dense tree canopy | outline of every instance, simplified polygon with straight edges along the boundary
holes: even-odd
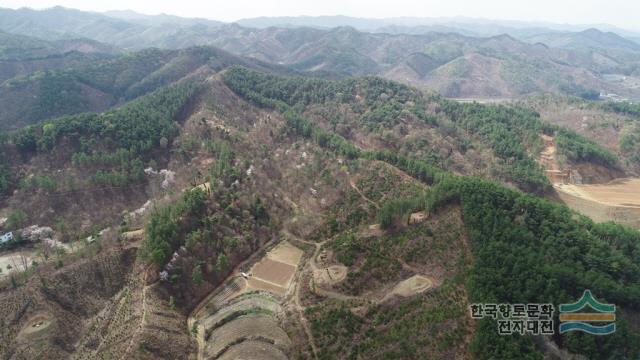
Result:
[[[280,79],[242,69],[234,69],[226,73],[225,80],[236,92],[261,105],[276,108],[284,113],[291,131],[315,141],[318,145],[352,157],[365,157],[384,161],[433,186],[424,197],[390,200],[380,208],[379,219],[384,228],[399,220],[405,219],[409,212],[419,210],[436,211],[440,207],[454,203],[461,205],[475,260],[467,284],[471,302],[552,303],[574,302],[587,287],[602,300],[615,303],[622,308],[640,309],[640,233],[612,223],[597,224],[574,213],[564,206],[478,178],[454,176],[423,162],[386,151],[379,152],[361,151],[341,136],[320,128],[300,114],[299,108],[313,99],[325,101],[336,96],[351,96],[344,82],[335,83],[318,80]],[[464,104],[441,101],[442,111],[461,127],[477,135],[490,145],[498,156],[508,161],[512,178],[531,190],[542,190],[549,186],[540,169],[527,150],[540,144],[540,133],[552,133],[558,137],[558,145],[570,159],[577,161],[592,161],[609,166],[615,165],[615,157],[595,144],[569,131],[543,123],[536,112],[523,108],[492,105]],[[623,318],[615,335],[596,339],[580,334],[565,335],[557,340],[570,351],[601,359],[634,357],[640,354],[640,336],[628,329]],[[537,359],[542,358],[530,338],[525,336],[499,337],[493,322],[484,320],[478,327],[472,349],[480,358]]]
[[[178,124],[179,116],[198,89],[198,85],[191,82],[184,82],[160,90],[118,108],[100,114],[86,113],[48,120],[41,124],[28,126],[11,134],[10,139],[18,151],[26,157],[36,152],[47,153],[63,141],[71,146],[74,152],[70,160],[76,166],[85,166],[95,170],[92,181],[97,184],[120,186],[143,179],[144,164],[152,152],[162,148],[162,143],[172,140],[178,133]]]
[[[541,193],[547,191],[550,185],[540,166],[531,155],[542,147],[541,134],[548,133],[557,135],[559,150],[574,162],[591,161],[612,167],[616,164],[615,156],[595,143],[582,137],[574,132],[544,123],[536,111],[520,106],[486,105],[475,103],[460,103],[433,96],[426,97],[415,89],[390,81],[372,77],[334,81],[297,77],[280,77],[235,66],[224,73],[224,81],[236,92],[259,105],[274,108],[282,112],[293,128],[304,136],[312,137],[322,146],[330,142],[332,148],[341,147],[342,154],[353,157],[357,151],[348,141],[338,140],[335,134],[326,131],[307,120],[301,115],[309,104],[322,104],[326,106],[336,107],[347,103],[356,114],[360,114],[358,121],[367,129],[374,131],[389,129],[398,124],[407,111],[428,124],[438,125],[437,117],[425,110],[431,102],[436,104],[436,111],[452,120],[461,131],[489,145],[499,159],[500,177],[516,184],[523,190]]]

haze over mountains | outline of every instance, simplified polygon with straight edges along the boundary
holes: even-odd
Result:
[[[396,18],[379,20],[339,17],[258,18],[241,20],[232,25],[203,19],[190,19],[167,15],[148,16],[129,11],[115,11],[99,14],[58,7],[40,11],[25,9],[0,9],[0,31],[54,41],[84,38],[108,44],[101,52],[131,51],[151,47],[177,49],[200,45],[215,46],[239,55],[290,66],[301,71],[336,77],[348,75],[377,75],[436,91],[450,97],[497,98],[513,98],[540,92],[560,92],[578,96],[593,96],[600,93],[613,93],[631,99],[639,98],[640,44],[613,32],[577,26],[510,22],[493,22],[464,19],[440,19]],[[630,37],[637,34],[621,31]]]

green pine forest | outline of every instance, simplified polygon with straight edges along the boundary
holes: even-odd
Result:
[[[389,126],[400,116],[394,109],[394,101],[414,100],[416,104],[412,111],[420,112],[426,101],[440,101],[444,112],[462,126],[467,126],[490,144],[499,157],[509,162],[509,175],[521,179],[521,189],[536,193],[544,191],[548,185],[539,168],[525,149],[525,145],[535,145],[537,134],[555,132],[562,140],[558,143],[564,153],[577,160],[584,159],[615,166],[616,158],[606,150],[572,132],[545,124],[530,110],[496,105],[486,106],[475,104],[461,105],[439,99],[424,99],[407,87],[396,84],[389,105],[376,106],[376,100],[384,88],[384,80],[369,78],[334,82],[314,79],[282,78],[235,67],[225,73],[225,81],[233,90],[259,105],[276,109],[284,114],[292,133],[311,139],[320,146],[350,158],[368,158],[381,160],[397,167],[430,186],[425,196],[389,200],[380,210],[378,219],[383,227],[390,228],[416,210],[436,211],[455,204],[460,205],[475,259],[466,280],[470,302],[513,303],[548,302],[556,304],[575,301],[587,287],[598,294],[600,300],[617,304],[618,308],[638,310],[640,303],[640,235],[637,231],[612,223],[597,224],[563,206],[529,193],[511,189],[494,182],[474,177],[455,176],[421,160],[408,158],[391,153],[362,151],[334,132],[318,127],[303,115],[304,107],[315,102],[339,102],[352,97],[355,88],[368,84],[365,101],[373,103],[373,112],[380,112],[383,116],[364,115],[361,119],[367,127]],[[573,333],[555,340],[572,352],[600,359],[634,358],[640,355],[640,334],[629,327],[623,316],[619,316],[618,331],[612,336],[596,337]],[[478,326],[472,345],[473,352],[478,358],[495,359],[542,359],[531,338],[517,335],[497,338],[495,323],[484,319]],[[363,320],[356,317],[348,321],[337,321],[338,332],[346,332]],[[350,357],[356,358],[362,349],[353,346]],[[426,121],[438,121],[425,115],[416,115]],[[376,120],[384,118],[383,124]]]

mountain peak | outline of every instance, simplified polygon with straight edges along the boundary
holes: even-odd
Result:
[[[606,33],[596,28],[589,28],[585,30],[580,33],[587,34],[604,34]]]

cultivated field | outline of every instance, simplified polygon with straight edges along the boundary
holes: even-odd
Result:
[[[254,360],[286,360],[287,356],[278,348],[264,342],[248,340],[230,348],[229,350],[222,354],[219,358],[221,360],[235,360],[239,359]]]
[[[192,321],[197,330],[198,359],[212,358],[227,359],[286,359],[288,350],[291,346],[291,340],[281,327],[279,318],[283,310],[280,303],[291,285],[302,255],[303,251],[287,242],[283,241],[265,254],[261,259],[250,268],[248,279],[239,275],[233,278],[212,297],[208,299],[204,307]]]
[[[282,242],[277,246],[266,254],[267,255],[253,266],[250,271],[251,276],[247,282],[249,288],[265,290],[281,295],[286,294],[296,270],[303,252],[299,249],[287,242]]]
[[[267,344],[271,344],[278,348],[285,349],[291,346],[291,342],[285,332],[279,326],[278,322],[272,316],[258,315],[246,315],[221,326],[213,331],[211,335],[205,350],[206,354],[214,358],[218,357],[233,346],[245,340],[260,340]]]

